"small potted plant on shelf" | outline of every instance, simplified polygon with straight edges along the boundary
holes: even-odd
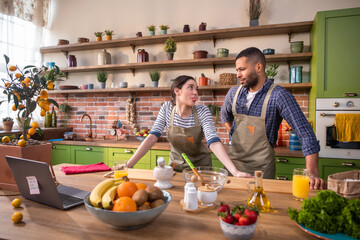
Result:
[[[152,86],[154,87],[158,87],[158,83],[160,78],[160,72],[157,70],[153,70],[149,72],[150,77],[152,81]]]
[[[96,37],[96,41],[102,41],[102,36],[105,34],[102,32],[95,32],[94,34]]]
[[[167,25],[161,25],[159,26],[161,30],[161,34],[163,35],[167,34],[167,31],[170,27]]]
[[[112,40],[112,35],[114,35],[114,31],[110,30],[105,30],[104,33],[105,31],[106,40]]]
[[[277,74],[278,72],[277,70],[279,66],[279,64],[270,64],[272,65],[267,65],[265,69],[265,72],[267,76],[270,80],[274,82],[274,78]]]
[[[97,74],[97,78],[100,84],[100,88],[103,89],[105,89],[107,77],[108,76],[106,72],[102,70],[100,71],[98,71]]]
[[[164,49],[167,54],[168,58],[168,60],[173,60],[174,53],[176,52],[176,48],[177,49],[175,40],[171,37],[170,37],[166,40],[165,44]]]
[[[261,14],[263,10],[263,6],[261,2],[261,0],[249,0],[249,4],[248,13],[250,20],[250,26],[258,26],[259,24],[259,19]]]
[[[149,35],[152,36],[156,35],[155,34],[156,26],[155,25],[151,25],[147,27],[149,31]]]
[[[4,119],[3,117],[3,122],[4,130],[7,131],[11,131],[13,126],[14,121],[13,120],[11,117],[5,117]]]

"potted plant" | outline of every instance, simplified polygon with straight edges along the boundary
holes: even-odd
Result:
[[[105,88],[106,84],[107,77],[108,75],[105,71],[101,70],[102,71],[98,71],[97,74],[97,80],[98,80],[100,84],[100,88],[103,89]]]
[[[203,74],[202,72],[201,77],[199,77],[199,86],[206,86],[210,85],[210,79],[204,75],[204,72]]]
[[[154,87],[158,87],[158,82],[160,78],[160,72],[157,70],[153,70],[149,72],[150,77],[152,81],[152,86]]]
[[[159,26],[161,30],[161,34],[163,35],[167,34],[167,29],[168,31],[169,27],[168,25],[161,25]]]
[[[250,20],[250,26],[258,26],[259,24],[259,22],[258,21],[263,10],[263,6],[261,2],[261,0],[249,0],[249,4],[248,13]]]
[[[104,31],[106,36],[106,40],[112,40],[112,35],[114,35],[113,31],[111,30],[106,30]]]
[[[96,37],[96,41],[102,41],[102,36],[105,34],[102,32],[95,32],[94,34]]]
[[[23,122],[29,122],[33,115],[33,113],[38,106],[41,108],[40,114],[43,118],[48,110],[49,111],[51,103],[58,108],[58,104],[55,100],[48,98],[48,90],[54,89],[54,82],[57,80],[62,80],[65,76],[56,65],[49,72],[47,67],[42,67],[38,68],[32,65],[26,66],[22,69],[15,65],[9,65],[10,59],[4,54],[7,73],[7,78],[0,78],[4,84],[3,93],[7,95],[7,101],[13,103],[12,110],[17,112],[17,119],[24,118]],[[42,133],[37,122],[32,121],[31,125],[24,124],[23,131],[23,139],[12,141],[6,145],[0,144],[0,188],[17,190],[17,186],[4,156],[8,155],[41,161],[50,163],[52,143],[34,142],[28,138],[36,132]],[[31,141],[31,145],[27,146],[29,141]]]
[[[173,60],[174,52],[176,52],[176,48],[177,49],[175,40],[171,37],[170,37],[166,40],[165,44],[164,49],[167,54],[168,58],[168,60]]]
[[[9,133],[12,129],[14,121],[13,120],[11,117],[6,117],[4,118],[3,119],[3,123],[4,129],[5,131],[9,131]]]
[[[279,64],[270,64],[272,65],[267,65],[265,69],[265,72],[269,79],[274,82],[274,78],[277,74],[278,72],[277,70],[279,66]]]
[[[155,25],[151,25],[147,27],[149,31],[149,35],[152,36],[156,35],[155,34],[156,26]]]
[[[64,117],[64,126],[67,127],[67,123],[70,117],[70,113],[72,110],[72,109],[68,104],[64,103],[60,105],[59,110],[60,114]]]

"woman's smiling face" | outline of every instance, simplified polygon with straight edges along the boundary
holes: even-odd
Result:
[[[178,102],[178,101],[183,104],[189,105],[190,106],[194,106],[196,102],[198,99],[198,87],[196,81],[192,79],[189,79],[182,87],[181,89],[176,88],[175,90],[176,96],[176,102]]]

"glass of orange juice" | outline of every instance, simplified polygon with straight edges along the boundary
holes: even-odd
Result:
[[[308,197],[309,191],[309,178],[308,173],[306,169],[299,168],[295,168],[293,171],[292,189],[293,197],[296,200],[302,201],[306,198]]]
[[[118,160],[114,162],[114,168],[113,166],[114,174],[114,178],[121,178],[125,176],[127,177],[128,175],[127,160]]]

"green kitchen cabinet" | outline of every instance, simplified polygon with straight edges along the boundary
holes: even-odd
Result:
[[[170,151],[164,150],[152,150],[150,151],[151,159],[151,169],[154,169],[157,164],[157,159],[161,157],[163,157],[165,160],[165,165],[168,165],[169,163],[169,161]]]
[[[51,160],[51,164],[54,165],[60,164],[63,163],[71,163],[71,146],[69,145],[61,145],[54,144],[52,145]]]
[[[224,166],[220,160],[216,157],[214,153],[211,153],[212,166],[215,167],[224,168]]]
[[[326,181],[327,181],[329,175],[336,173],[341,172],[349,171],[357,169],[360,170],[360,160],[337,159],[336,159],[320,158],[319,161],[319,176]]]
[[[71,163],[76,164],[92,164],[96,163],[103,162],[107,165],[108,165],[107,154],[106,148],[102,147],[86,146],[71,145]]]
[[[306,165],[305,158],[287,157],[275,157],[276,164],[276,168],[275,179],[278,180],[292,180],[293,169],[296,168],[306,168]]]
[[[130,148],[108,148],[108,163],[110,167],[114,165],[115,161],[120,159],[125,160],[130,160],[130,159],[136,151],[138,149]],[[133,167],[135,169],[151,169],[150,152],[152,151],[148,151]]]
[[[360,94],[360,73],[359,69],[360,55],[360,8],[347,9],[318,12],[314,20],[313,26],[311,30],[311,46],[313,54],[311,61],[311,82],[313,83],[311,91],[316,98],[329,98],[344,97],[348,93],[356,93],[358,98]]]

